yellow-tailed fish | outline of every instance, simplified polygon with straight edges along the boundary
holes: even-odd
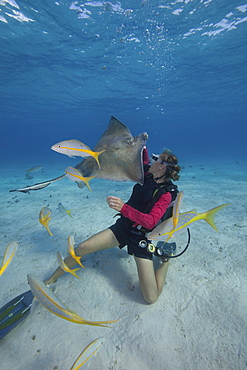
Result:
[[[173,208],[173,216],[172,214],[173,222],[173,228],[177,228],[176,227],[178,223],[179,218],[179,214],[180,208],[182,204],[182,202],[184,195],[183,191],[180,191],[177,196],[174,203]]]
[[[69,273],[78,278],[79,279],[81,278],[75,273],[81,268],[78,268],[71,270],[65,263],[59,251],[57,253],[57,258],[59,265],[64,271]]]
[[[70,166],[66,168],[65,171],[66,176],[72,181],[74,181],[78,183],[79,187],[81,187],[81,184],[82,182],[85,183],[89,190],[92,191],[91,187],[90,189],[89,181],[96,177],[83,177],[81,173],[76,169]]]
[[[106,150],[103,150],[99,152],[95,152],[93,151],[87,146],[78,140],[74,139],[70,139],[72,140],[68,140],[62,141],[52,146],[51,149],[62,154],[68,155],[70,157],[74,158],[74,156],[78,156],[85,157],[91,156],[94,157],[100,168],[99,158],[98,160],[99,155],[105,151]]]
[[[202,213],[198,213],[194,210],[180,214],[177,225],[174,229],[173,225],[173,221],[172,217],[164,221],[159,225],[148,235],[151,240],[160,240],[165,242],[171,238],[185,231],[188,226],[194,222],[200,220],[204,220],[210,225],[218,232],[218,230],[214,222],[214,218],[217,212],[231,204],[229,202],[228,204],[224,204],[216,207],[206,212]]]
[[[51,219],[51,210],[47,207],[43,207],[40,212],[39,215],[39,220],[42,225],[46,228],[49,234],[49,235],[53,236],[52,232],[50,231],[49,226],[48,226]]]
[[[16,241],[14,241],[9,244],[8,245],[5,250],[3,258],[2,263],[0,270],[0,276],[1,276],[8,266],[12,260],[16,252],[18,247],[18,242]]]
[[[33,294],[42,305],[48,310],[54,314],[62,318],[75,323],[88,325],[95,326],[107,327],[106,323],[107,324],[113,323],[119,320],[105,321],[98,322],[94,321],[89,321],[85,320],[70,309],[52,292],[52,290],[36,277],[32,274],[28,274],[27,277],[30,288]]]
[[[84,267],[81,262],[81,258],[80,256],[76,256],[74,248],[74,239],[73,235],[72,235],[68,237],[68,248],[69,254],[70,254],[72,258],[74,258],[79,265],[83,268],[84,268]]]
[[[59,212],[64,213],[65,213],[71,217],[72,218],[73,218],[71,214],[72,210],[66,210],[66,208],[62,205],[61,201],[58,205],[58,208]]]
[[[80,369],[82,365],[84,365],[87,361],[91,359],[91,357],[97,353],[100,347],[104,341],[106,339],[101,337],[102,338],[99,338],[90,343],[81,353],[76,360],[70,369],[71,370],[76,370]]]

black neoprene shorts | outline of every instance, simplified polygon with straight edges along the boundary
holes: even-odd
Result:
[[[121,218],[119,218],[114,225],[110,226],[109,228],[114,234],[119,243],[119,248],[121,249],[126,246],[127,246],[127,248],[128,254],[133,255],[136,257],[152,260],[153,260],[153,253],[149,252],[147,248],[143,248],[139,247],[139,243],[142,239],[148,242],[148,240],[140,231],[137,235],[132,232],[130,232],[134,229],[130,226],[125,224],[124,220]]]

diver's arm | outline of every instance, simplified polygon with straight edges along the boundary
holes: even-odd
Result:
[[[124,203],[123,204],[122,208],[120,210],[121,214],[137,224],[139,224],[145,228],[149,229],[149,230],[153,229],[158,222],[164,214],[170,204],[172,200],[172,195],[168,192],[164,194],[162,194],[162,195],[159,199],[154,205],[151,210],[148,214],[143,213]]]

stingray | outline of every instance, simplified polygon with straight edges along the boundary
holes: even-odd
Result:
[[[83,177],[88,177],[93,176],[97,178],[115,181],[132,181],[138,183],[143,184],[144,178],[142,159],[142,154],[148,135],[144,132],[135,137],[133,137],[127,126],[114,117],[112,116],[106,130],[105,131],[96,145],[94,151],[104,151],[99,158],[101,167],[100,168],[93,157],[87,157],[74,167],[81,173]],[[31,190],[40,190],[55,182],[67,176],[62,175],[57,178],[33,185],[20,189],[10,190],[10,192],[17,191],[25,193]]]

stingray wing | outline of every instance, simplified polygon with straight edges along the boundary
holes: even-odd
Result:
[[[96,145],[94,149],[94,151],[99,151],[108,149],[109,145],[112,149],[113,146],[116,150],[118,146],[117,142],[120,140],[130,139],[132,141],[133,137],[126,125],[125,125],[120,121],[114,117],[112,116],[107,127],[107,128]]]
[[[143,183],[144,177],[142,158],[143,149],[146,143],[147,137],[144,132],[136,137],[132,136],[129,130],[125,125],[112,116],[106,130],[95,147],[93,151],[100,151],[105,150],[100,157],[100,163],[101,167],[100,169],[94,159],[90,157],[84,160],[75,167],[86,177],[91,176],[98,178],[116,181],[131,181]]]

